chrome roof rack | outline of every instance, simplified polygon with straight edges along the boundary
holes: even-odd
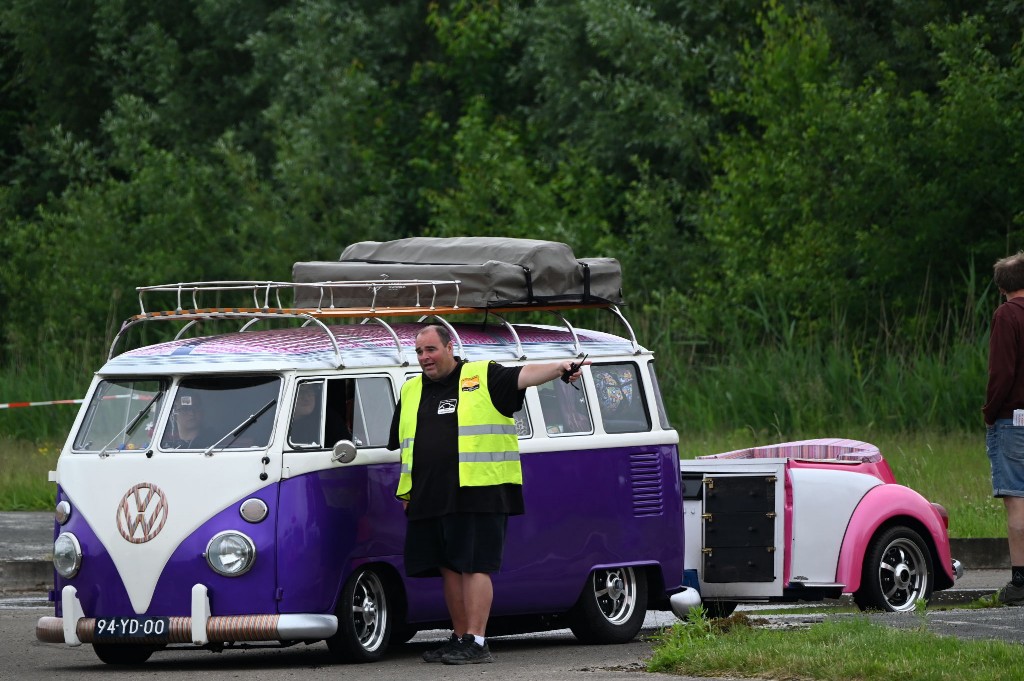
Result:
[[[572,337],[573,350],[578,357],[583,354],[577,331],[561,312],[573,309],[607,309],[624,325],[635,355],[641,352],[633,330],[617,306],[611,303],[566,303],[467,307],[457,305],[460,280],[382,280],[308,282],[240,281],[181,282],[137,288],[140,312],[124,321],[111,343],[108,359],[115,357],[127,331],[135,326],[152,321],[183,320],[187,322],[175,335],[176,341],[200,321],[231,319],[245,320],[238,332],[244,332],[263,319],[288,319],[301,321],[301,326],[319,326],[329,338],[335,355],[335,365],[339,368],[344,366],[341,350],[326,321],[348,319],[378,323],[389,333],[395,346],[397,360],[402,367],[408,364],[398,336],[391,324],[386,321],[387,317],[413,316],[422,321],[432,316],[448,329],[457,344],[460,355],[464,352],[462,340],[456,330],[444,317],[451,315],[477,313],[496,317],[514,339],[517,359],[527,359],[518,331],[501,314],[510,312],[551,311]],[[318,303],[316,307],[289,307],[282,303],[282,289],[294,293],[299,288],[311,290]],[[378,306],[378,293],[386,288],[390,292],[408,290],[413,303],[406,306]],[[349,293],[366,293],[366,306],[336,306],[334,293],[338,289],[353,289]],[[201,298],[214,295],[217,303],[239,293],[251,299],[251,305],[203,307]],[[173,306],[169,309],[147,309],[147,298],[172,296]],[[438,295],[442,290],[455,304],[438,305]]]

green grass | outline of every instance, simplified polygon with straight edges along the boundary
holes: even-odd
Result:
[[[942,504],[950,514],[950,535],[959,538],[988,537],[1005,537],[1007,532],[1005,512],[1001,500],[992,497],[990,470],[984,444],[984,431],[980,427],[977,432],[935,435],[919,434],[901,437],[877,437],[872,441],[879,446],[889,462],[898,480],[914,489],[930,500]]]
[[[7,437],[0,437],[0,511],[53,510],[56,488],[53,483],[48,482],[48,471],[55,469],[60,445],[38,444],[25,440],[17,440]]]
[[[913,629],[896,629],[873,624],[865,617],[845,617],[824,622],[805,629],[770,629],[759,626],[741,615],[724,620],[709,621],[695,614],[695,609],[688,620],[665,630],[660,638],[648,667],[649,671],[701,677],[883,681],[910,679],[917,681],[997,681],[1018,679],[1024,666],[1024,646],[994,641],[967,641],[931,634],[923,626]]]

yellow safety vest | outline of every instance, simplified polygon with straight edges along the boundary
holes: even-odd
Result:
[[[459,486],[486,486],[504,484],[523,484],[515,424],[513,419],[502,414],[492,404],[487,378],[489,361],[476,361],[462,365],[459,379],[457,408],[458,432]],[[399,425],[399,438],[401,445],[401,469],[396,497],[408,500],[411,492],[413,455],[417,424],[417,417],[423,383],[422,376],[416,376],[403,385],[401,393],[401,411]]]

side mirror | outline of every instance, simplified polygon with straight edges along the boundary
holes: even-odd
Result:
[[[356,445],[350,440],[340,440],[332,447],[332,460],[337,463],[346,464],[350,463],[356,458]]]

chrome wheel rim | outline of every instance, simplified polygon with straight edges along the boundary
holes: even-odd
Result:
[[[883,553],[876,577],[879,581],[880,591],[889,608],[894,611],[909,611],[915,609],[917,600],[924,598],[928,588],[930,576],[927,570],[927,564],[921,548],[913,541],[905,538],[900,538],[891,542]]]
[[[637,588],[635,575],[633,569],[628,567],[605,570],[599,570],[594,573],[593,580],[594,597],[599,609],[607,620],[611,624],[619,625],[628,621],[636,609],[637,605]]]
[[[352,615],[355,631],[360,644],[366,651],[375,651],[382,645],[387,623],[387,604],[385,592],[382,582],[375,573],[368,571],[361,574],[354,588],[352,603]]]

